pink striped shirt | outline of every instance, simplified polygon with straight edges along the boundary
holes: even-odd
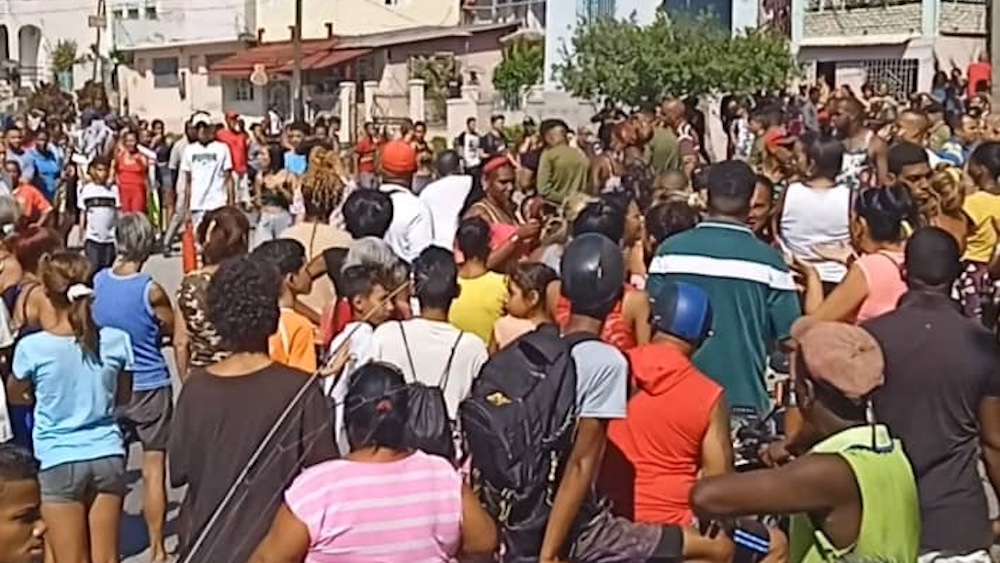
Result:
[[[448,562],[460,547],[462,505],[461,496],[461,477],[447,461],[418,451],[403,459],[388,463],[366,463],[343,460],[333,460],[306,469],[285,492],[285,502],[295,516],[307,526],[312,541],[305,563],[364,563],[376,561],[386,563]]]

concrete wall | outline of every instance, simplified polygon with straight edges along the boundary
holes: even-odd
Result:
[[[838,36],[876,35],[891,34],[920,34],[922,30],[922,10],[920,4],[906,4],[902,5],[845,10],[839,9],[830,9],[819,12],[806,12],[804,16],[803,38]]]
[[[314,0],[303,2],[303,38],[325,38],[327,33],[325,24],[331,23],[335,33],[345,35],[361,35],[385,32],[420,26],[443,26],[458,25],[461,14],[459,0]],[[289,39],[289,27],[294,23],[294,2],[290,0],[256,0],[257,27],[264,29],[264,41],[279,41]]]
[[[499,38],[508,33],[505,29],[500,31],[478,33],[471,37],[447,38],[395,46],[379,50],[376,59],[376,68],[381,67],[376,103],[377,117],[403,117],[409,114],[409,71],[408,64],[411,57],[433,55],[443,53],[453,53],[459,62],[464,80],[468,82],[470,72],[476,72],[483,97],[492,100],[493,87],[492,83],[493,69],[502,61],[502,53]],[[432,103],[428,97],[427,102],[428,107]]]
[[[973,4],[949,2],[941,2],[939,9],[939,32],[950,34],[980,34],[985,35],[986,29],[986,4]]]
[[[857,91],[866,79],[861,61],[868,59],[918,59],[918,88],[923,91],[929,91],[934,68],[935,44],[933,39],[916,38],[905,43],[890,45],[834,46],[826,47],[799,47],[798,59],[805,64],[812,64],[818,62],[837,62],[836,73],[837,84],[845,83],[850,85]]]
[[[119,77],[123,95],[127,99],[130,113],[149,119],[156,118],[163,119],[169,130],[178,131],[186,118],[196,109],[217,114],[228,108],[223,105],[222,78],[209,76],[205,57],[222,56],[234,53],[243,47],[238,43],[223,43],[143,50],[135,54],[132,67],[119,67]],[[178,62],[178,81],[183,87],[157,87],[153,71],[153,58],[176,58]]]

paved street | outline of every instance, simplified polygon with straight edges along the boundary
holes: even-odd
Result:
[[[125,512],[123,516],[121,534],[121,555],[125,563],[145,563],[149,560],[147,535],[142,513],[142,489],[140,467],[140,449],[135,445],[130,452],[128,480],[129,492],[125,500]],[[160,256],[156,256],[150,260],[145,269],[159,283],[165,288],[173,301],[182,276],[180,258],[176,256],[170,259],[165,259]],[[169,535],[167,545],[168,550],[175,550],[176,540],[174,523],[176,519],[182,494],[181,490],[168,490],[169,503],[167,527]],[[174,377],[174,392],[176,397],[180,389],[180,383],[174,367],[172,350],[166,350],[166,356]]]

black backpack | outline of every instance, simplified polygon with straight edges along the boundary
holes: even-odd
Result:
[[[545,325],[523,336],[495,355],[485,364],[473,384],[471,394],[460,406],[460,417],[472,460],[473,475],[480,498],[500,525],[505,548],[505,560],[538,557],[551,507],[566,461],[573,446],[578,412],[576,404],[576,366],[570,354],[573,345],[597,338],[591,335],[575,334],[563,337],[554,325]],[[580,517],[587,518],[588,506],[585,502]]]
[[[417,380],[417,375],[403,323],[399,323],[399,328],[406,350],[411,372],[414,376],[414,381],[407,383],[408,416],[406,438],[406,445],[432,455],[438,455],[452,462],[456,461],[455,434],[454,425],[449,415],[443,392],[448,382],[449,374],[457,347],[465,333],[461,331],[452,346],[438,384],[434,386],[426,385]]]

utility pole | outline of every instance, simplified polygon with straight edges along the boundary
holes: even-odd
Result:
[[[95,82],[104,77],[99,77],[101,64],[102,60],[101,55],[101,48],[102,30],[107,25],[106,12],[106,0],[98,0],[96,13],[94,17],[90,19],[90,26],[95,29],[95,41],[93,51],[94,62],[93,63],[93,75],[92,77]]]
[[[1000,56],[1000,33],[995,32],[998,14],[1000,14],[1000,0],[986,0],[986,47],[987,59],[991,66],[991,75],[990,79],[991,83],[991,107],[996,108],[998,103],[1000,103],[1000,71],[995,63],[995,57]]]
[[[303,0],[295,0],[295,6],[293,40],[293,62],[292,85],[292,111],[295,120],[304,120],[304,109],[302,95],[302,37]]]

